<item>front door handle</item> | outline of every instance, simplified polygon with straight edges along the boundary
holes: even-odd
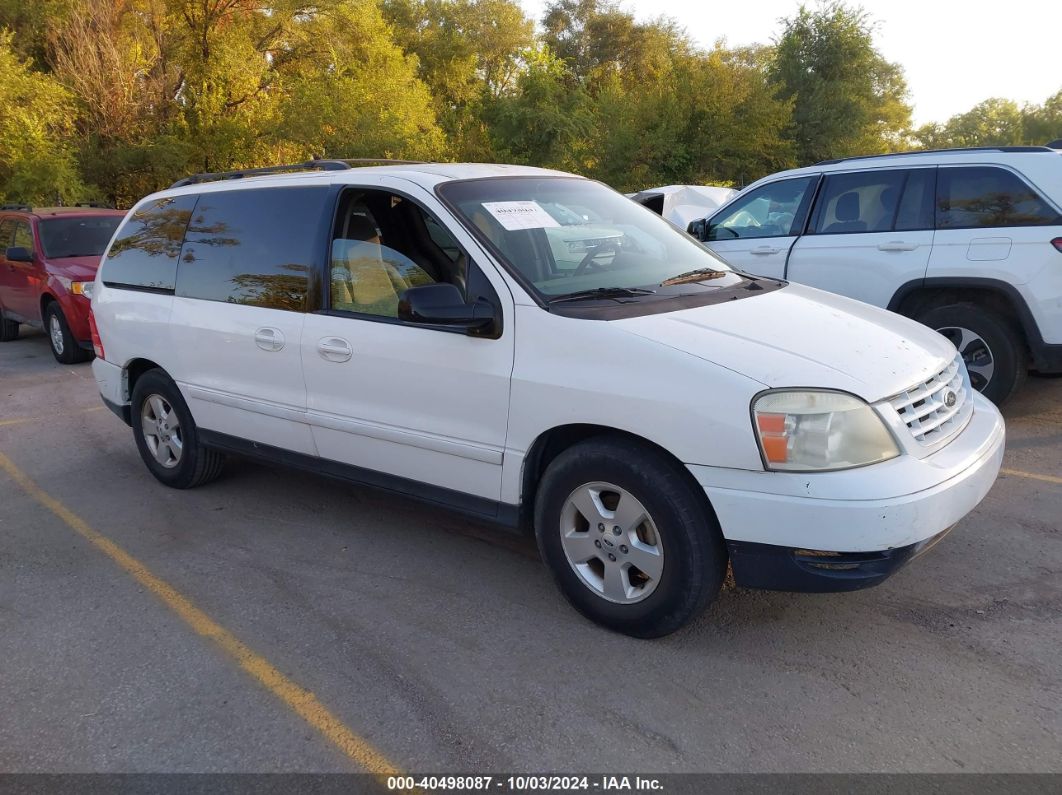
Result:
[[[319,355],[327,361],[338,362],[345,362],[351,359],[352,355],[352,349],[349,342],[341,338],[335,337],[327,337],[319,340],[318,345],[318,349]]]
[[[767,245],[762,245],[751,249],[750,253],[756,255],[773,255],[778,253],[782,250],[779,248]]]
[[[890,241],[881,244],[877,247],[882,251],[915,251],[918,247],[918,243],[908,243],[904,241]]]
[[[256,345],[260,348],[267,351],[278,351],[284,348],[285,340],[283,333],[278,329],[266,327],[257,329],[254,336]]]

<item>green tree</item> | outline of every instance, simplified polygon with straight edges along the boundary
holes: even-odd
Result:
[[[1028,106],[1022,110],[1023,143],[1031,145],[1042,145],[1062,138],[1062,89],[1038,106]]]
[[[911,119],[906,84],[900,67],[886,60],[874,47],[872,21],[864,10],[840,2],[827,2],[812,10],[802,5],[794,17],[784,20],[783,31],[776,44],[776,56],[769,72],[770,81],[777,86],[780,98],[793,101],[793,115],[789,134],[795,144],[797,162],[804,164],[830,158],[883,152],[903,147]]]
[[[70,95],[54,77],[31,70],[29,61],[24,60],[14,51],[12,31],[0,31],[0,129],[0,199],[37,204],[67,203],[81,198],[84,189],[78,176],[74,152],[69,143],[73,129],[74,105]]]

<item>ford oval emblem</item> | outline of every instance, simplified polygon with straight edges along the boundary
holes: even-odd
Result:
[[[957,396],[955,392],[949,390],[944,396],[944,403],[945,407],[950,408],[954,407],[957,401]]]

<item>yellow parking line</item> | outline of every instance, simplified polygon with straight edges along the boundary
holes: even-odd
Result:
[[[27,423],[35,421],[36,418],[15,418],[17,419],[0,420],[0,427],[19,424]]]
[[[142,563],[108,538],[93,529],[79,517],[42,489],[24,473],[4,454],[0,452],[0,466],[27,494],[54,514],[73,530],[105,554],[143,586],[156,595],[197,633],[214,641],[247,672],[363,769],[378,776],[396,775],[400,772],[382,753],[347,727],[311,693],[289,679],[266,660],[226,630],[165,581],[155,575]]]
[[[1055,484],[1062,485],[1062,477],[1032,473],[1019,470],[1004,468],[1000,470],[1001,474],[1042,481]]]

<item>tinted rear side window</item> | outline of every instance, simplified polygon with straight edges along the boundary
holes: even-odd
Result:
[[[216,192],[201,194],[188,228],[182,252],[176,294],[185,297],[295,311],[305,311],[311,280],[321,255],[319,241],[328,193],[327,187],[315,186]]]
[[[1047,225],[1059,224],[1062,219],[1035,191],[1014,173],[998,167],[940,168],[938,183],[936,217],[937,228],[970,228]]]
[[[155,199],[143,204],[130,216],[109,250],[102,268],[102,279],[107,286],[171,291],[175,288],[177,262],[185,232],[197,197],[187,195]]]
[[[844,234],[886,232],[891,230],[906,177],[905,171],[881,170],[853,173],[832,174],[827,176],[822,194],[818,201],[814,231],[818,234]]]

